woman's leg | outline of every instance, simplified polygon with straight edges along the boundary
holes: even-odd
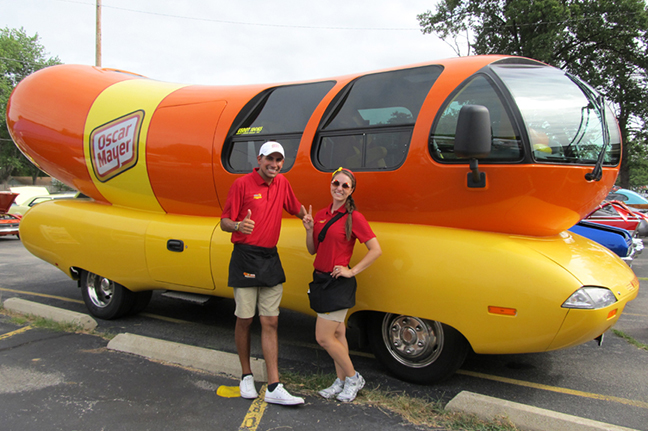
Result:
[[[316,323],[316,339],[319,345],[327,351],[334,361],[338,378],[344,381],[346,377],[350,377],[355,375],[355,370],[349,355],[348,346],[346,338],[344,323],[329,320],[318,317]]]

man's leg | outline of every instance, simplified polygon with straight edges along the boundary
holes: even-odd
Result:
[[[260,316],[262,331],[261,337],[262,349],[267,370],[268,384],[276,383],[279,382],[278,363],[278,316]]]
[[[235,342],[241,365],[243,375],[250,374],[252,373],[250,362],[250,345],[251,335],[250,335],[253,318],[243,318],[237,317],[235,329]]]

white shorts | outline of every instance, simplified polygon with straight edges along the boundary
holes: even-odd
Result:
[[[339,322],[344,322],[345,319],[348,311],[348,309],[340,309],[342,310],[337,310],[332,312],[324,313],[317,313],[318,317],[320,317],[324,319]]]

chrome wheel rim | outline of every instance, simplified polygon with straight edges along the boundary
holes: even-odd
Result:
[[[88,273],[87,282],[85,287],[89,297],[93,305],[99,308],[105,308],[110,304],[113,298],[115,287],[114,282],[106,278],[93,273]]]
[[[443,348],[443,331],[441,323],[404,315],[386,314],[383,319],[382,328],[383,340],[392,357],[405,366],[413,368],[421,368],[431,364],[437,360]]]

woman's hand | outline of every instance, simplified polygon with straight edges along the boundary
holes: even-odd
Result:
[[[354,276],[354,275],[351,269],[345,266],[337,265],[335,265],[331,274],[331,276],[335,278],[339,278],[340,276],[346,278],[350,278]]]
[[[314,221],[312,215],[312,205],[309,205],[309,209],[307,213],[305,209],[305,208],[302,204],[302,210],[305,214],[303,218],[302,219],[303,224],[306,230],[309,231],[313,230],[314,225]]]

